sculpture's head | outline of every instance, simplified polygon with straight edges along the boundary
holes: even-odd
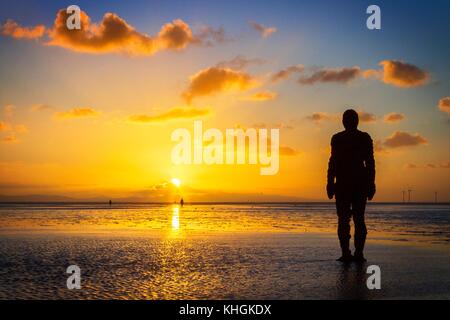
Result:
[[[346,130],[356,130],[358,126],[359,122],[359,118],[358,114],[355,110],[351,109],[349,109],[345,111],[343,115],[342,122]]]

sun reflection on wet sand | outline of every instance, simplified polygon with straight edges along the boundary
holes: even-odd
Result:
[[[172,219],[172,231],[179,231],[180,227],[179,214],[179,208],[178,206],[174,206],[173,208]]]
[[[334,205],[324,204],[236,204],[198,204],[181,207],[177,204],[118,204],[113,207],[91,204],[77,204],[65,205],[45,204],[47,205],[7,206],[0,208],[0,234],[59,234],[133,236],[156,236],[165,235],[169,238],[189,238],[193,236],[203,236],[228,233],[229,234],[244,233],[248,234],[275,233],[319,233],[336,234],[336,218]],[[450,234],[448,206],[407,206],[375,205],[368,208],[367,221],[370,232],[370,239],[388,239],[407,244],[417,240],[427,243],[437,242],[448,245]]]

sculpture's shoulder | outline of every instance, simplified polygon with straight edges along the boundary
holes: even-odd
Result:
[[[357,131],[360,138],[369,143],[370,142],[371,144],[372,140],[372,139],[369,133],[361,131],[357,130],[359,131]]]
[[[333,135],[331,139],[331,144],[336,143],[340,141],[344,138],[346,133],[345,131],[340,131],[342,132],[339,132]]]

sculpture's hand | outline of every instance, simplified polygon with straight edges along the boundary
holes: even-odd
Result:
[[[328,183],[326,188],[327,192],[327,195],[330,200],[333,199],[333,198],[335,194],[335,187],[334,183]]]

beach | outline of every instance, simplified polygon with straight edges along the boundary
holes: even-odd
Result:
[[[4,204],[0,206],[0,299],[302,299],[450,299],[450,205],[398,204],[370,204],[367,210],[367,221],[369,232],[366,248],[367,263],[344,265],[334,260],[340,255],[336,232],[336,220],[333,203],[300,204],[190,204],[183,207],[172,204],[114,204],[110,206],[102,204]],[[379,265],[381,272],[381,290],[369,290],[366,285],[368,265]],[[66,267],[77,264],[81,270],[81,290],[68,290]]]

